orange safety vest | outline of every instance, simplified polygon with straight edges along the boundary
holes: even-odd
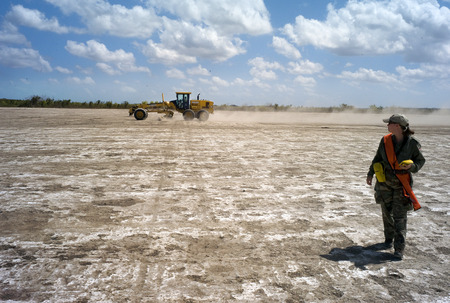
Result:
[[[409,173],[405,174],[396,174],[396,176],[400,181],[403,187],[403,192],[405,196],[409,198],[413,205],[414,211],[420,209],[421,207],[414,193],[410,184],[411,180],[411,177]],[[384,142],[386,154],[391,167],[395,171],[400,169],[396,156],[392,139],[392,133],[384,136]]]

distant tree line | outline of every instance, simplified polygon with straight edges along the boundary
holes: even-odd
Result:
[[[400,112],[406,113],[410,112],[429,113],[440,109],[434,108],[412,108],[390,107],[386,107],[371,105],[367,108],[358,108],[344,103],[338,106],[324,107],[310,107],[285,105],[276,104],[258,105],[253,106],[249,105],[230,105],[226,104],[222,105],[214,104],[215,110],[230,111],[257,111],[284,112],[288,111],[293,112],[318,112],[322,113],[345,112],[347,111],[365,113]],[[69,99],[65,100],[55,100],[51,98],[43,98],[39,96],[34,96],[23,100],[0,98],[0,107],[32,107],[55,108],[95,108],[118,109],[126,109],[139,104],[130,103],[126,101],[120,103],[116,103],[111,101],[96,101],[74,102]],[[150,102],[143,101],[145,105]]]
[[[0,99],[0,107],[33,107],[56,108],[103,108],[126,109],[130,107],[129,102],[115,103],[111,101],[104,101],[98,100],[96,101],[74,102],[69,99],[65,100],[55,100],[51,98],[43,98],[39,96],[31,96],[33,97],[24,100],[10,99]]]

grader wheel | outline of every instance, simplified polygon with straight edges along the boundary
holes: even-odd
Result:
[[[205,110],[202,110],[197,113],[197,118],[201,121],[207,121],[209,117],[209,113]]]
[[[183,117],[185,121],[191,121],[195,118],[195,114],[193,110],[188,109],[187,110],[183,112]]]
[[[136,109],[134,113],[134,116],[136,120],[144,120],[148,117],[148,113],[144,109],[138,108],[140,109]]]

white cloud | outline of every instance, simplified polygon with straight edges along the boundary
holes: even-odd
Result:
[[[292,94],[295,93],[295,90],[291,87],[287,85],[283,84],[277,84],[276,86],[275,84],[275,89],[280,92],[284,95],[288,94]]]
[[[368,82],[395,85],[401,84],[401,83],[396,75],[385,72],[380,70],[376,71],[371,69],[359,68],[357,72],[343,71],[340,75],[336,76],[341,79],[347,80],[353,82],[362,82],[360,81]]]
[[[91,67],[83,67],[79,65],[76,65],[77,70],[84,74],[89,75],[93,73],[93,71]]]
[[[250,74],[255,78],[262,80],[276,80],[277,78],[277,74],[272,70],[257,69],[255,67],[250,70]]]
[[[21,5],[16,5],[11,8],[11,11],[5,16],[9,21],[15,24],[36,28],[40,30],[49,31],[61,34],[69,32],[69,28],[60,25],[56,18],[47,19],[44,14],[36,10],[29,9],[25,8]]]
[[[230,86],[229,85],[229,83],[225,80],[224,80],[219,77],[215,76],[213,77],[212,78],[212,82],[216,85],[226,87]]]
[[[262,0],[235,0],[231,1],[213,0],[191,0],[187,1],[169,0],[160,1],[156,0],[143,1],[147,7],[139,6],[127,7],[123,5],[112,4],[104,0],[82,0],[78,1],[66,0],[45,0],[58,7],[66,14],[78,14],[91,33],[98,34],[108,33],[115,36],[126,37],[149,38],[157,31],[160,40],[153,38],[145,44],[136,43],[144,55],[148,57],[150,63],[162,63],[167,65],[191,63],[196,63],[198,57],[215,61],[224,61],[234,56],[245,53],[243,46],[244,42],[235,35],[241,34],[260,35],[272,32],[269,14]],[[175,17],[158,16],[155,9],[162,14],[168,12]]]
[[[12,23],[8,22],[4,22],[2,25],[2,29],[0,31],[0,45],[3,44],[21,44],[25,45],[29,47],[30,45],[25,36],[19,33],[17,27],[12,24]]]
[[[315,79],[311,77],[307,77],[300,75],[293,80],[299,84],[304,87],[308,87],[310,88],[315,86],[316,85],[316,81]]]
[[[186,77],[184,73],[181,70],[174,68],[171,69],[166,71],[166,76],[169,78],[181,79],[185,79]]]
[[[315,74],[320,72],[323,70],[323,66],[319,63],[314,63],[308,60],[301,60],[303,61],[295,62],[289,62],[289,67],[288,69],[290,73],[295,74]]]
[[[121,91],[125,93],[136,93],[137,91],[136,89],[130,86],[123,86],[122,88],[121,86]]]
[[[149,40],[146,45],[137,45],[141,50],[143,54],[149,58],[149,62],[154,63],[162,63],[168,65],[194,63],[196,62],[196,57],[183,54],[179,51],[175,49],[168,48],[161,44],[155,43],[151,40]]]
[[[254,78],[250,80],[244,80],[238,77],[238,78],[235,79],[232,84],[234,85],[243,87],[245,89],[252,86],[257,87],[262,89],[266,89],[270,88],[270,85],[261,81],[260,79]]]
[[[133,61],[129,61],[119,62],[117,64],[118,69],[124,72],[140,72],[151,73],[150,69],[148,67],[142,66],[136,66],[134,60]]]
[[[111,66],[108,64],[101,62],[99,62],[95,64],[100,70],[109,75],[116,75],[120,74],[120,71],[115,69]]]
[[[107,33],[114,36],[126,37],[149,38],[155,30],[159,28],[161,24],[161,19],[155,13],[153,9],[140,6],[135,6],[131,8],[126,8],[125,6],[117,4],[113,5],[104,0],[80,0],[76,1],[70,0],[45,0],[48,2],[60,8],[67,15],[74,13],[80,16],[88,28],[92,33],[99,34]]]
[[[105,45],[94,40],[89,40],[86,44],[82,43],[78,43],[74,41],[68,40],[66,46],[66,50],[73,55],[82,57],[101,62],[113,62],[130,61],[134,61],[134,55],[131,53],[127,53],[121,49],[113,52],[108,50]]]
[[[248,61],[249,65],[252,66],[250,73],[253,77],[262,80],[273,80],[277,79],[277,76],[274,70],[284,70],[283,66],[277,62],[269,62],[260,57],[256,57]]]
[[[90,59],[99,63],[97,67],[103,71],[111,75],[120,73],[121,72],[151,72],[147,67],[139,67],[135,65],[135,59],[133,53],[128,53],[121,49],[114,51],[109,51],[105,45],[94,40],[87,41],[86,44],[68,40],[66,44],[66,50],[73,55]],[[109,64],[114,64],[118,70],[113,69]]]
[[[38,51],[28,48],[21,48],[1,47],[0,45],[0,64],[3,65],[14,68],[31,68],[38,71],[45,72],[51,72],[52,70],[50,64],[46,60],[42,58]]]
[[[301,56],[300,51],[287,41],[286,39],[279,37],[274,36],[273,38],[272,45],[277,53],[278,53],[290,59],[296,60],[301,58]]]
[[[210,76],[210,72],[205,68],[204,68],[200,65],[197,66],[189,69],[188,68],[187,73],[190,75]]]
[[[442,79],[448,78],[450,75],[450,65],[423,64],[419,68],[409,69],[403,66],[399,66],[395,69],[399,74],[401,78],[412,79],[417,79],[419,80],[436,78],[437,79],[441,78]]]
[[[329,50],[340,55],[366,55],[403,54],[407,60],[419,62],[429,61],[434,62],[450,62],[450,10],[446,7],[440,7],[436,0],[414,0],[378,1],[369,0],[365,1],[349,1],[346,6],[340,9],[336,9],[330,4],[328,8],[328,15],[324,22],[312,19],[307,19],[302,16],[297,16],[295,24],[287,24],[282,31],[298,46],[311,45]]]
[[[224,61],[232,57],[245,52],[245,50],[241,47],[242,43],[241,39],[221,36],[213,29],[195,25],[189,23],[184,21],[175,21],[163,17],[165,30],[160,35],[161,43],[156,43],[151,40],[148,41],[146,45],[138,45],[144,54],[148,57],[150,62],[155,63],[162,63],[167,65],[193,63],[197,62],[197,57],[218,61]]]
[[[220,78],[220,77],[215,76],[210,79],[200,78],[199,81],[204,84],[211,85],[215,86],[217,89],[217,86],[226,87],[230,86],[230,84],[229,82],[225,80]]]
[[[307,75],[311,75],[320,73],[323,69],[322,65],[318,63],[314,63],[308,60],[302,60],[299,62],[289,62],[288,72],[294,75],[298,75],[294,78],[294,82],[298,84],[306,90],[310,94],[312,94],[315,87],[317,83],[316,79],[311,76],[304,76]]]
[[[263,0],[191,0],[187,1],[173,0],[148,0],[149,5],[154,6],[161,11],[167,11],[181,19],[191,22],[200,23],[204,23],[207,27],[211,27],[221,35],[231,36],[239,34],[260,35],[272,32],[269,13],[264,4]]]
[[[269,62],[265,60],[261,57],[256,57],[250,60],[249,61],[249,65],[250,65],[258,69],[269,69],[282,70],[284,69],[282,65],[279,63],[275,61],[273,62]]]
[[[54,70],[56,70],[61,73],[66,74],[71,74],[72,72],[72,71],[66,68],[65,68],[58,66],[54,68],[56,69]]]
[[[95,85],[95,81],[90,77],[86,77],[83,79],[82,79],[78,77],[71,77],[67,78],[68,81],[75,84],[80,84]]]

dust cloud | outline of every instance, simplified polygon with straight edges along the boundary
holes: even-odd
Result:
[[[291,124],[336,125],[386,125],[381,121],[398,112],[391,112],[372,114],[374,113],[355,113],[351,112],[329,113],[314,113],[292,112],[261,112],[219,111],[210,117],[215,121],[243,123],[282,123]],[[450,111],[438,111],[430,114],[406,113],[412,127],[416,126],[450,126]]]

